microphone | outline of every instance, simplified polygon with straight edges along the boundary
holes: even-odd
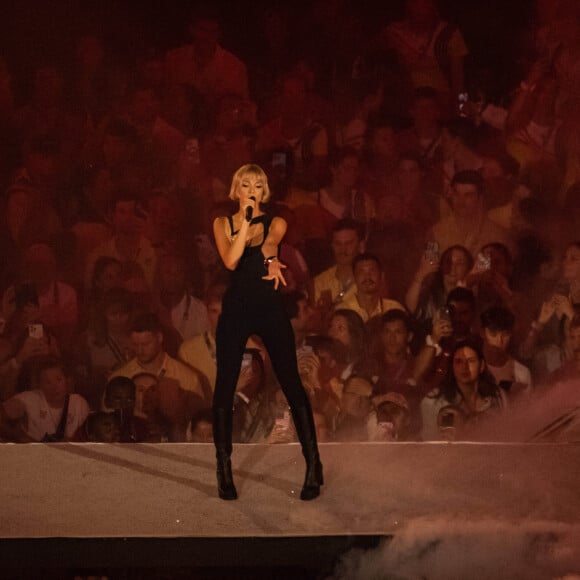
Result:
[[[246,209],[245,219],[249,222],[252,220],[253,213],[253,209],[255,209],[251,206],[248,206]],[[250,196],[250,198],[249,199],[255,202],[256,200],[255,196]]]

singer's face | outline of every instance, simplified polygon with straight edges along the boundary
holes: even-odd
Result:
[[[238,188],[238,193],[240,205],[243,205],[250,197],[254,197],[258,202],[262,200],[264,189],[264,184],[262,179],[257,175],[249,173],[242,176]]]

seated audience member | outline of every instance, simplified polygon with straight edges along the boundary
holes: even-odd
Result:
[[[341,302],[341,308],[355,311],[366,322],[375,316],[380,316],[389,310],[394,309],[405,310],[399,302],[383,297],[385,286],[384,274],[379,260],[375,255],[367,253],[357,255],[353,262],[353,273],[357,291],[349,298]]]
[[[131,339],[131,318],[134,308],[131,293],[121,288],[108,291],[98,303],[98,307],[89,325],[85,347],[94,392],[92,397],[87,392],[86,397],[92,405],[95,394],[99,399],[106,380],[112,372],[126,364],[134,356]]]
[[[390,391],[399,390],[406,385],[413,384],[412,378],[413,374],[413,359],[410,348],[413,335],[411,319],[403,310],[391,309],[381,316],[374,330],[375,334],[370,337],[371,343],[370,351],[377,374],[377,379],[375,387],[375,394],[383,394]]]
[[[479,338],[474,329],[477,317],[476,301],[472,292],[466,288],[458,287],[450,292],[445,306],[438,309],[432,320],[432,329],[425,339],[425,344],[416,357],[415,377],[421,388],[429,390],[439,385],[449,372],[450,353],[454,348],[456,343],[468,340],[478,342]]]
[[[335,419],[335,423],[334,435],[336,441],[348,442],[369,441],[369,420],[371,416],[372,406],[371,398],[373,389],[371,382],[363,377],[352,376],[345,382],[340,403],[340,410]]]
[[[187,30],[191,39],[191,43],[171,50],[167,53],[165,63],[168,80],[170,84],[184,84],[193,86],[209,103],[214,104],[222,95],[233,94],[243,97],[248,97],[248,81],[246,67],[240,59],[219,44],[221,26],[218,11],[209,4],[195,7],[190,16]]]
[[[407,401],[407,411],[411,419],[410,432],[415,433],[419,427],[418,419],[419,415],[418,410],[422,392],[417,386],[415,375],[415,359],[411,353],[411,345],[413,334],[410,317],[403,311],[394,309],[385,313],[381,318],[380,331],[374,356],[377,365],[376,372],[378,379],[374,387],[374,395],[382,395],[386,393],[401,393]]]
[[[573,340],[571,336],[571,321],[577,317],[578,306],[574,307],[567,296],[555,293],[542,303],[537,318],[531,322],[528,333],[519,348],[519,354],[524,361],[529,362],[532,369],[535,383],[540,384],[544,383],[547,377],[568,364],[573,358]],[[554,318],[558,320],[558,337],[554,340],[547,339],[542,343],[540,338],[544,330]]]
[[[38,321],[49,327],[63,345],[67,345],[78,323],[77,292],[70,286],[59,280],[56,256],[53,249],[46,243],[37,243],[30,246],[25,250],[23,258],[22,279],[28,282],[36,292],[38,301],[39,313]],[[8,319],[14,310],[15,288],[11,287],[6,292],[3,299],[3,308],[4,318]]]
[[[22,375],[27,373],[36,358],[49,355],[60,356],[59,344],[50,329],[40,322],[40,312],[37,292],[31,284],[22,284],[15,287],[14,294],[14,311],[9,319],[5,321],[5,327],[3,333],[4,341],[3,345],[5,353],[4,361],[0,368],[0,400],[5,400],[12,396],[18,389],[19,380]]]
[[[145,235],[159,255],[169,254],[174,255],[186,254],[192,241],[191,232],[186,224],[187,216],[184,205],[177,195],[161,189],[155,189],[146,199],[146,220]]]
[[[13,186],[4,193],[4,200],[2,204],[2,228],[0,241],[3,248],[3,263],[0,267],[2,288],[4,288],[18,276],[18,259],[25,247],[33,241],[54,239],[63,231],[61,221],[56,212],[48,202],[36,191],[25,185]]]
[[[369,119],[363,152],[363,160],[361,171],[360,180],[364,191],[368,193],[376,203],[391,185],[398,160],[398,151],[395,136],[395,131],[392,120],[382,115],[377,115]]]
[[[493,307],[481,313],[481,333],[483,341],[483,352],[486,363],[487,369],[499,387],[503,388],[510,400],[522,395],[527,396],[531,395],[532,383],[531,374],[528,368],[516,360],[509,354],[510,344],[513,332],[515,321],[513,313],[504,307]]]
[[[146,170],[154,185],[171,183],[172,178],[176,171],[179,157],[185,146],[185,138],[183,134],[164,120],[160,115],[161,108],[159,96],[153,88],[143,85],[134,84],[130,87],[127,96],[127,107],[126,114],[130,123],[135,129],[139,139],[140,147],[139,154],[141,163],[147,164]]]
[[[460,245],[464,247],[473,255],[482,247],[493,242],[498,242],[510,246],[511,242],[510,233],[497,225],[488,218],[483,197],[483,179],[477,171],[467,170],[456,173],[451,183],[450,197],[451,213],[434,225],[428,239],[438,242],[440,251],[444,251],[451,246]]]
[[[335,153],[330,162],[330,181],[318,191],[313,204],[306,204],[296,208],[296,214],[301,224],[306,239],[329,239],[337,222],[342,219],[347,218],[353,219],[360,223],[360,227],[367,233],[371,222],[375,216],[374,204],[371,198],[357,187],[358,183],[360,162],[358,153],[353,148],[345,148]]]
[[[293,185],[307,191],[317,191],[322,184],[323,177],[327,170],[327,161],[329,149],[329,139],[327,130],[321,121],[319,113],[312,109],[308,96],[307,84],[304,78],[293,71],[285,74],[279,83],[279,113],[273,119],[269,120],[258,129],[256,147],[257,152],[282,148],[288,148],[292,151],[294,160]]]
[[[299,290],[295,290],[286,292],[282,295],[287,313],[288,313],[294,334],[295,340],[295,344],[297,352],[305,345],[307,337],[313,331],[313,310],[309,303],[307,295],[303,292]]]
[[[113,235],[108,241],[95,249],[90,255],[88,259],[85,277],[86,288],[92,279],[95,265],[98,259],[104,256],[114,258],[120,262],[128,273],[137,266],[141,269],[150,288],[153,284],[157,261],[157,254],[149,241],[142,233],[145,223],[145,214],[141,215],[140,200],[131,194],[123,194],[116,197],[111,204],[110,218],[113,228]]]
[[[393,181],[376,202],[376,219],[383,228],[395,223],[400,227],[404,227],[418,237],[422,237],[429,227],[435,223],[436,207],[438,200],[433,196],[429,196],[425,189],[424,176],[424,170],[418,157],[414,153],[405,152],[400,155],[393,177]]]
[[[84,255],[88,250],[94,249],[96,241],[100,240],[106,231],[108,238],[107,217],[115,188],[127,185],[142,172],[138,135],[135,127],[125,119],[113,117],[103,120],[104,125],[100,129],[98,135],[94,135],[83,154],[86,158],[87,174],[83,176],[83,190],[80,195],[79,206],[79,221],[72,227]]]
[[[442,172],[443,176],[443,196],[440,204],[441,218],[446,218],[449,212],[448,196],[452,194],[453,183],[457,174],[465,171],[476,172],[480,177],[483,190],[483,184],[489,186],[491,182],[503,176],[503,170],[498,162],[494,159],[483,156],[477,151],[477,139],[476,128],[470,120],[460,117],[449,120],[445,125],[442,132],[441,147],[443,158]]]
[[[480,251],[475,258],[475,266],[466,279],[466,286],[471,289],[477,297],[478,306],[481,312],[490,307],[501,305],[519,315],[518,296],[511,288],[511,283],[513,268],[513,261],[510,251],[504,244],[496,243],[491,243],[482,247]]]
[[[188,440],[188,430],[192,417],[208,407],[200,407],[199,398],[189,391],[183,390],[175,379],[161,377],[148,373],[139,373],[132,378],[136,388],[136,397],[135,414],[145,421],[148,442],[184,442]]]
[[[339,341],[326,336],[313,336],[308,339],[308,344],[299,358],[299,370],[302,381],[314,407],[330,413],[336,408],[340,399],[344,382],[350,374],[346,347]]]
[[[103,404],[105,408],[112,411],[115,416],[118,420],[119,434],[119,441],[123,443],[129,443],[142,442],[148,440],[148,436],[146,423],[144,419],[135,415],[136,395],[136,385],[129,377],[119,376],[111,379],[107,384],[105,388]]]
[[[342,147],[349,146],[361,152],[364,146],[365,136],[369,118],[378,113],[383,102],[385,84],[383,79],[373,78],[360,78],[352,87],[352,91],[350,107],[350,115],[337,127],[336,138],[338,145]]]
[[[162,307],[167,310],[169,319],[173,327],[179,334],[183,341],[204,333],[208,328],[207,307],[202,301],[192,296],[188,286],[186,262],[184,258],[174,255],[166,255],[159,258],[157,273],[157,283]]]
[[[505,137],[505,147],[508,153],[515,158],[523,170],[542,164],[546,166],[556,164],[558,147],[562,145],[559,133],[563,120],[557,112],[557,104],[561,97],[561,88],[551,72],[547,70],[545,65],[538,62],[531,66],[527,78],[523,79],[519,88],[515,93],[506,116],[504,129]],[[557,53],[548,58],[548,60],[557,59]],[[561,45],[555,52],[560,53],[562,49]]]
[[[84,428],[84,438],[87,442],[110,443],[116,443],[120,442],[120,432],[119,419],[114,413],[99,411],[88,414]]]
[[[215,108],[215,114],[212,130],[203,140],[201,150],[201,161],[207,176],[225,188],[231,177],[238,167],[252,162],[255,129],[257,124],[256,115],[256,107],[253,102],[234,94],[229,94],[221,97]]]
[[[426,0],[419,2],[415,0],[405,0],[404,5],[404,18],[390,23],[381,32],[381,39],[385,47],[395,51],[402,65],[405,69],[414,87],[431,87],[445,95],[448,103],[464,89],[464,60],[468,54],[468,50],[460,30],[442,19],[438,12],[437,3],[433,0]]]
[[[98,303],[108,291],[122,287],[123,283],[123,267],[120,261],[112,257],[104,256],[96,260],[94,267],[90,283],[85,292],[85,296],[91,303]]]
[[[0,425],[9,440],[16,442],[50,442],[70,440],[75,437],[87,418],[89,411],[88,403],[79,395],[68,392],[67,378],[61,361],[52,357],[45,357],[37,361],[33,370],[31,389],[13,396],[0,406]]]
[[[441,122],[442,112],[437,91],[430,87],[420,87],[415,90],[410,110],[413,125],[408,129],[400,132],[397,137],[399,151],[412,151],[417,154],[423,165],[429,167],[441,157],[441,135],[442,131]]]
[[[373,401],[376,417],[376,426],[370,436],[370,440],[378,442],[403,441],[407,440],[409,436],[410,416],[410,411],[409,404],[404,395],[399,392],[387,392],[387,393],[374,397]]]
[[[419,320],[431,320],[438,308],[445,305],[449,293],[458,286],[465,286],[466,277],[473,267],[473,258],[467,249],[462,246],[452,246],[446,249],[439,258],[439,252],[437,246],[432,242],[427,242],[427,247],[421,257],[419,267],[405,297],[405,303],[410,312]]]
[[[146,372],[142,372],[133,376],[132,380],[136,388],[136,393],[135,397],[136,401],[135,406],[135,415],[147,418],[147,414],[145,411],[145,398],[146,394],[150,389],[153,391],[158,391],[159,378],[154,374]]]
[[[505,408],[507,401],[504,391],[495,385],[494,380],[490,379],[485,369],[485,362],[482,353],[477,345],[470,341],[456,343],[450,354],[451,370],[448,376],[441,386],[428,394],[421,402],[422,426],[422,440],[431,440],[439,438],[438,419],[438,414],[441,408],[451,404],[461,409],[467,417],[466,422],[471,423],[478,421],[488,414],[492,414]]]
[[[135,319],[131,328],[131,336],[132,346],[135,357],[123,366],[115,371],[112,376],[123,376],[131,378],[140,373],[146,372],[158,377],[160,381],[159,389],[163,388],[161,379],[169,380],[186,393],[191,399],[193,407],[203,408],[206,404],[206,395],[203,390],[200,380],[196,372],[183,363],[169,356],[163,348],[163,335],[161,323],[155,314],[143,314]]]
[[[365,326],[363,320],[354,310],[338,309],[332,315],[328,329],[327,334],[330,338],[337,340],[346,347],[348,367],[345,371],[345,376],[364,370],[364,366],[368,363],[367,339]]]
[[[348,298],[356,291],[352,266],[354,258],[363,250],[364,244],[360,225],[349,217],[338,221],[334,226],[331,238],[331,245],[335,264],[313,278],[313,284],[312,301],[317,307],[325,310],[334,305],[340,308],[340,303],[346,298]]]
[[[508,231],[515,233],[524,231],[530,229],[531,225],[522,211],[522,206],[525,205],[525,200],[534,199],[529,184],[521,180],[513,186],[511,197],[509,201],[505,204],[494,208],[488,211],[488,217],[499,226]]]
[[[200,411],[192,418],[191,423],[190,434],[189,441],[193,443],[213,443],[213,418],[211,410],[207,409]]]

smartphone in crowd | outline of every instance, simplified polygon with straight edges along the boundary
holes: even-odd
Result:
[[[451,323],[452,321],[452,315],[451,308],[448,306],[443,306],[439,308],[438,308],[436,312],[436,319],[439,320],[444,320]]]
[[[440,427],[445,428],[450,428],[454,427],[455,418],[455,414],[451,412],[447,412],[447,413],[442,414],[440,418]]]
[[[43,324],[39,323],[28,324],[28,333],[29,337],[37,340],[41,340],[44,336],[44,331]]]
[[[439,262],[440,256],[440,249],[439,244],[436,240],[432,240],[427,242],[425,249],[425,253],[424,253],[426,260],[432,263],[436,263]]]
[[[463,92],[458,94],[458,112],[460,117],[467,117],[468,115],[466,106],[469,100],[469,95],[467,92]]]
[[[476,261],[475,269],[480,272],[490,271],[491,267],[491,258],[483,253],[481,252],[477,254]]]

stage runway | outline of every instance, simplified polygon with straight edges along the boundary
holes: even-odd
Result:
[[[212,542],[244,542],[263,550],[269,539],[299,547],[312,538],[333,538],[334,546],[345,546],[354,537],[391,537],[417,522],[449,520],[470,522],[499,521],[517,525],[540,520],[547,529],[580,523],[580,445],[545,444],[365,443],[361,444],[321,444],[326,484],[319,499],[302,503],[299,497],[305,466],[298,445],[236,445],[233,454],[234,475],[240,498],[229,503],[216,498],[214,446],[197,444],[5,444],[0,447],[0,463],[4,469],[0,484],[0,556],[5,562],[25,558],[28,550],[42,560],[73,545],[99,551],[106,543],[123,563],[122,546],[134,545],[156,565],[169,544],[178,558],[183,549],[212,565]],[[321,559],[325,557],[322,540],[318,544]],[[197,545],[197,556],[190,549]]]

